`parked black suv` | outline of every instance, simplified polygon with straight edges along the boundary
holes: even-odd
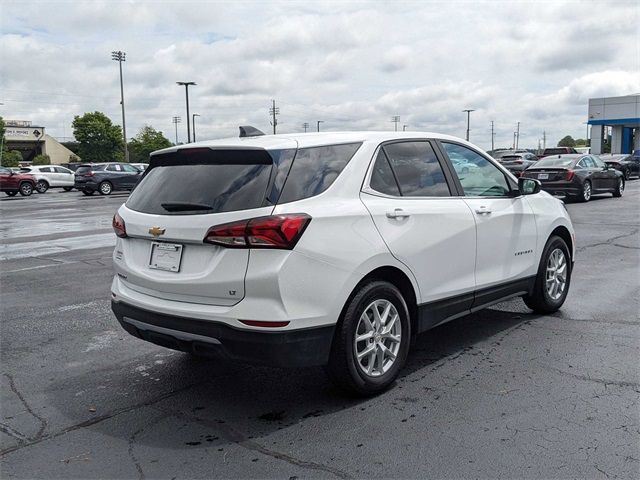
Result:
[[[103,195],[109,195],[113,191],[124,190],[132,191],[143,173],[133,166],[127,163],[109,163],[83,164],[78,167],[75,173],[75,187],[86,195],[93,195],[96,191]]]

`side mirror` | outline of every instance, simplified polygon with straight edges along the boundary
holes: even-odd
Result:
[[[541,182],[535,179],[519,177],[518,180],[518,184],[519,192],[523,195],[531,195],[539,193],[541,189]]]

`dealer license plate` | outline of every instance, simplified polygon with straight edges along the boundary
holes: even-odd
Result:
[[[180,269],[183,245],[157,242],[153,242],[151,245],[151,252],[149,266],[150,268],[155,269],[174,272],[179,272]]]

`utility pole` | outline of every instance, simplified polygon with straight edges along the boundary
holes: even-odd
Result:
[[[520,125],[520,121],[518,121],[517,124],[516,136],[515,149],[517,150],[519,146]]]
[[[546,131],[543,130],[543,150],[546,149]]]
[[[176,84],[185,86],[186,101],[187,129],[187,143],[191,143],[190,126],[189,103],[188,88],[190,85],[194,85],[195,87],[196,83],[194,82],[176,82]]]
[[[491,120],[491,149],[493,154],[494,148],[495,150],[494,143],[495,136],[494,129],[494,122],[495,121]]]
[[[398,124],[400,120],[400,116],[396,115],[391,117],[391,122],[395,124],[395,131],[397,131]]]
[[[317,123],[317,132],[320,132],[320,123],[324,123],[324,121],[318,120]]]
[[[123,83],[122,62],[126,61],[126,52],[120,51],[112,51],[112,60],[119,62],[120,81],[121,91],[121,98],[122,120],[123,137],[124,141],[124,146],[125,162],[129,162],[129,155],[128,151],[126,131],[125,114],[125,108],[123,87]]]
[[[403,127],[403,131],[406,131],[406,129],[408,125],[406,124],[404,124]]]
[[[200,115],[196,113],[192,114],[193,135],[193,142],[196,142],[196,130],[195,117],[199,117]]]
[[[467,113],[467,123],[466,136],[466,140],[469,141],[470,125],[470,113],[476,110],[473,109],[466,109],[462,111]]]
[[[276,132],[276,127],[278,123],[277,120],[276,115],[280,114],[279,113],[279,108],[276,107],[275,100],[272,100],[272,106],[268,112],[272,115],[272,119],[271,123],[273,127],[273,133],[275,136]]]
[[[513,134],[513,140],[512,149],[515,151],[516,142],[516,138],[517,132],[514,131]]]
[[[305,134],[306,132],[307,134],[307,129],[309,128],[309,124],[308,122],[304,122],[302,126],[303,126]]]
[[[178,145],[178,128],[177,130],[178,123],[181,123],[181,117],[177,116],[173,116],[175,117],[172,117],[172,123],[176,124],[175,125],[175,145]]]

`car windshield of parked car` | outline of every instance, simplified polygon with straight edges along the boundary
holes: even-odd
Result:
[[[545,157],[537,162],[535,166],[536,168],[551,167],[555,167],[564,168],[569,166],[575,161],[575,157]]]

